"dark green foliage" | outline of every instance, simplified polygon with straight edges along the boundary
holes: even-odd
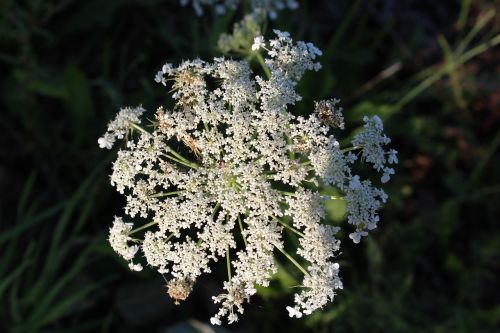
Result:
[[[289,31],[294,38],[311,41],[324,51],[322,72],[307,74],[298,88],[305,99],[294,108],[296,115],[309,113],[315,99],[341,98],[349,133],[356,131],[363,114],[380,114],[399,154],[398,172],[388,187],[390,198],[378,229],[361,245],[353,245],[344,234],[340,262],[344,288],[332,305],[301,320],[290,319],[284,309],[299,278],[284,263],[271,288],[260,291],[260,297],[253,299],[241,323],[217,331],[266,332],[496,332],[500,326],[499,276],[500,272],[500,163],[499,20],[492,1],[481,0],[443,1],[304,1],[297,12],[283,12],[270,27]],[[177,0],[5,0],[0,2],[0,263],[0,332],[196,332],[208,329],[203,324],[215,310],[210,299],[219,288],[210,277],[200,282],[189,300],[176,308],[167,297],[161,278],[151,273],[131,273],[109,247],[105,239],[114,214],[120,214],[121,200],[107,182],[112,152],[98,150],[96,141],[119,106],[143,104],[146,109],[170,102],[164,89],[153,82],[154,75],[164,62],[174,62],[195,57],[208,58],[218,54],[215,47],[219,33],[228,31],[241,13],[197,18],[191,9],[180,7]],[[340,223],[344,206],[332,203],[329,223]]]

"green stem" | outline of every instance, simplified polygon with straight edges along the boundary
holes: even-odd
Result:
[[[197,168],[197,165],[176,152],[176,151],[170,148],[168,148],[168,152],[169,152],[174,155],[174,156],[180,160],[184,161],[184,162],[189,164],[196,165]]]
[[[156,224],[158,224],[158,222],[154,221],[149,223],[148,223],[142,226],[132,230],[127,234],[130,235],[147,228]]]
[[[273,217],[274,219],[284,227],[289,230],[293,232],[302,237],[305,235],[298,230],[287,224],[280,220],[276,217]]]
[[[227,244],[226,247],[226,262],[227,266],[228,280],[231,280],[231,272],[230,259],[229,244]]]
[[[464,50],[468,47],[470,43],[491,19],[495,17],[495,10],[490,10],[480,17],[472,28],[469,32],[459,44],[457,48],[456,53],[458,55],[462,54]]]
[[[247,242],[246,237],[243,233],[243,226],[242,221],[239,215],[238,216],[238,221],[240,229],[241,234],[244,242],[245,246],[247,246]]]
[[[257,165],[257,162],[265,156],[259,155],[261,156],[259,156],[254,160],[253,161],[254,164]]]
[[[289,158],[293,160],[295,160],[296,156],[295,157],[295,152],[294,152],[290,150],[289,149],[288,155],[289,153]],[[291,145],[293,143],[291,138],[287,135],[285,135],[285,138],[288,145]]]
[[[135,123],[131,122],[129,123],[131,127],[136,129],[141,132],[146,134],[150,134],[150,133]]]
[[[151,195],[150,194],[150,198],[156,198],[170,196],[185,192],[184,190],[180,191],[166,192],[161,192]]]
[[[340,196],[336,196],[328,195],[329,196],[331,200],[346,200],[345,197]]]
[[[280,193],[287,196],[296,196],[296,193],[292,192],[285,191],[281,190],[276,190]]]
[[[217,203],[213,209],[211,215],[211,216],[212,221],[217,211],[221,205],[220,203]]]
[[[289,260],[305,275],[310,277],[310,275],[297,261],[281,248],[275,244],[275,247]]]
[[[269,69],[265,63],[265,61],[261,54],[258,52],[254,52],[255,56],[257,59],[257,60],[261,66],[263,70],[266,75],[266,76],[269,80],[271,77],[271,73]]]
[[[357,150],[363,148],[358,146],[354,146],[352,147],[351,147],[343,149],[342,150],[343,153],[355,150]]]
[[[179,159],[172,156],[165,154],[163,154],[161,155],[169,159],[181,164],[190,168],[197,169],[198,167],[198,165],[190,162],[185,162]]]
[[[499,44],[500,44],[500,33],[490,40],[479,45],[466,52],[460,57],[451,65],[443,66],[435,70],[431,76],[424,80],[405,95],[395,106],[395,111],[399,110],[417,96],[428,88],[437,81],[444,75],[448,72],[460,66],[469,60],[491,48]]]

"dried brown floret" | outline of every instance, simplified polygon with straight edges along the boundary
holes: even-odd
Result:
[[[192,280],[186,279],[173,279],[168,282],[166,286],[168,295],[174,300],[176,305],[177,305],[188,297],[192,290],[193,284]]]

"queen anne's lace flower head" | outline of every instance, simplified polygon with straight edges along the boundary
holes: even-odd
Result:
[[[165,64],[154,80],[172,88],[175,106],[171,111],[160,107],[152,119],[156,119],[149,131],[140,126],[140,117],[144,109],[123,108],[99,142],[100,147],[111,148],[115,140],[131,133],[125,147],[118,152],[110,181],[126,198],[125,213],[131,218],[144,221],[136,228],[117,217],[110,231],[109,240],[114,250],[138,270],[140,264],[133,263],[140,248],[145,264],[171,277],[167,285],[168,293],[177,303],[187,298],[200,275],[210,273],[215,261],[227,262],[228,278],[223,284],[224,291],[212,299],[221,306],[211,320],[212,324],[220,324],[224,318],[230,323],[238,320],[246,302],[255,294],[257,285],[266,287],[277,270],[275,255],[288,260],[304,274],[300,289],[295,295],[293,305],[286,308],[292,317],[301,317],[325,306],[342,286],[336,257],[340,250],[340,241],[337,236],[342,227],[326,223],[325,202],[329,200],[347,200],[348,223],[355,228],[349,237],[356,243],[378,224],[378,210],[388,197],[384,192],[354,173],[353,164],[357,161],[366,161],[385,174],[391,174],[385,164],[398,163],[395,150],[384,151],[390,140],[382,133],[382,121],[377,117],[365,118],[364,130],[355,136],[352,147],[343,148],[331,132],[344,128],[344,121],[337,100],[318,101],[309,117],[296,117],[289,112],[289,107],[302,99],[294,88],[306,71],[319,70],[321,65],[315,60],[322,52],[310,43],[294,42],[286,32],[275,31],[276,38],[267,41],[261,36],[254,41],[254,52],[266,51],[264,74],[255,75],[248,62],[217,58],[210,62],[200,60],[186,61],[177,66]],[[284,242],[283,232],[292,232],[298,239],[298,248],[291,254],[286,251],[291,246]],[[322,186],[334,186],[344,195],[337,197],[322,195]]]

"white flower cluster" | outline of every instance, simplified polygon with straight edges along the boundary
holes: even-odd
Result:
[[[100,148],[104,148],[111,149],[116,139],[123,139],[130,129],[131,130],[136,124],[140,123],[140,117],[145,110],[141,106],[134,108],[126,107],[121,109],[116,117],[113,121],[108,124],[108,130],[102,137],[98,139],[98,143]]]
[[[180,0],[180,5],[185,6],[190,3],[198,16],[200,16],[204,14],[203,6],[209,6],[214,7],[216,14],[224,14],[228,10],[235,11],[241,2],[246,2],[243,0]],[[297,0],[250,0],[249,2],[251,7],[254,12],[258,12],[260,11],[267,12],[271,19],[275,19],[277,16],[277,12],[285,9],[289,9],[293,10],[299,7],[299,4]]]
[[[113,250],[129,262],[129,267],[131,270],[140,271],[142,270],[142,264],[134,264],[132,260],[139,249],[139,245],[133,245],[131,246],[127,243],[133,242],[133,240],[129,235],[133,227],[133,223],[124,223],[122,217],[115,217],[115,219],[112,227],[110,230],[109,238],[108,239]]]
[[[386,153],[384,146],[391,142],[390,138],[383,134],[383,125],[382,121],[377,115],[370,118],[366,116],[363,119],[365,123],[363,131],[356,135],[353,141],[352,140],[353,145],[361,147],[363,156],[368,162],[372,163],[374,168],[378,171],[384,171],[381,180],[384,184],[390,179],[390,175],[395,173],[394,169],[386,166],[386,163],[390,164],[394,164],[398,162],[397,155],[397,151],[392,149]]]
[[[277,269],[275,255],[288,260],[304,275],[300,291],[296,293],[293,306],[286,307],[291,316],[300,317],[323,307],[334,298],[337,289],[342,288],[336,257],[341,246],[336,236],[341,228],[325,223],[325,202],[333,198],[321,194],[323,186],[334,186],[342,192],[348,208],[348,222],[356,228],[349,238],[356,242],[376,225],[379,219],[377,211],[387,198],[384,192],[353,173],[352,168],[358,152],[377,169],[387,173],[385,163],[396,163],[395,151],[385,152],[384,148],[388,141],[383,132],[379,117],[367,118],[364,130],[355,137],[352,147],[341,148],[331,131],[343,129],[344,122],[337,100],[327,100],[316,103],[314,112],[308,117],[294,117],[286,107],[301,100],[294,87],[306,71],[320,69],[320,64],[314,61],[322,53],[313,44],[293,41],[287,33],[275,31],[276,38],[268,41],[259,36],[255,41],[254,51],[267,50],[263,71],[267,76],[255,75],[248,62],[217,58],[211,63],[200,60],[186,61],[175,67],[166,63],[156,77],[157,82],[171,86],[175,103],[173,110],[157,109],[151,130],[147,131],[138,122],[143,109],[123,109],[110,125],[107,134],[121,138],[129,129],[140,136],[127,142],[114,163],[110,183],[126,196],[125,214],[142,222],[136,228],[117,217],[108,237],[113,249],[130,263],[132,270],[141,268],[132,262],[140,248],[147,265],[172,277],[167,285],[169,295],[177,302],[187,298],[200,274],[211,272],[212,264],[225,257],[228,279],[223,283],[224,292],[212,299],[221,306],[210,322],[220,325],[224,317],[230,323],[235,322],[244,310],[244,305],[256,291],[256,285],[267,287]],[[299,247],[291,252],[283,237],[285,231],[293,233],[298,239]]]

